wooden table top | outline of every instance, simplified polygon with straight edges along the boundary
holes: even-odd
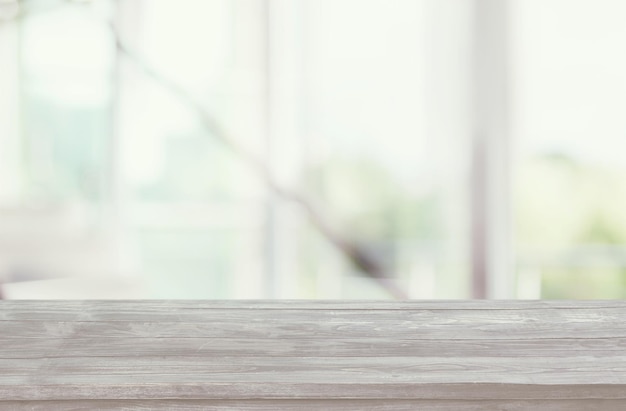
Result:
[[[244,410],[311,409],[376,410],[626,410],[626,301],[427,301],[391,302],[353,301],[1,301],[0,306],[0,409],[21,410],[135,409]]]

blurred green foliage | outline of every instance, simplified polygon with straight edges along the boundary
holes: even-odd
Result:
[[[310,169],[306,174],[308,185],[314,194],[343,226],[346,232],[360,239],[376,241],[410,240],[435,241],[441,233],[442,216],[440,215],[441,205],[435,190],[429,191],[418,196],[413,194],[396,179],[382,164],[366,157],[346,158],[337,156],[326,161],[320,166]]]
[[[535,158],[519,167],[516,184],[515,210],[517,253],[521,265],[534,266],[542,273],[542,298],[622,298],[626,296],[626,250],[623,246],[626,242],[626,182],[623,170],[595,164],[584,163],[562,153],[549,153]]]

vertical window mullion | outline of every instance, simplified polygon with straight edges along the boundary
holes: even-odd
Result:
[[[272,80],[273,60],[272,15],[272,0],[262,0],[262,5],[259,9],[259,13],[262,41],[261,77],[263,94],[261,101],[263,113],[263,127],[264,153],[265,161],[271,174],[275,174],[272,165],[276,162],[273,153],[274,137],[271,119],[273,107],[273,84]],[[264,205],[265,224],[262,240],[264,268],[263,279],[263,292],[265,298],[275,298],[277,293],[276,266],[276,255],[278,251],[278,244],[276,235],[277,223],[277,200],[274,194],[268,188],[266,201]]]
[[[19,26],[21,22],[13,23],[5,23],[0,26],[0,64],[3,68],[0,78],[0,121],[0,202],[4,204],[18,203],[20,199],[21,185],[20,164],[22,157],[20,137],[19,111],[20,91],[20,71],[21,67],[19,55]]]
[[[509,150],[510,146],[508,90],[509,78],[507,63],[508,57],[508,2],[504,0],[475,0],[474,5],[472,82],[473,80],[472,107],[473,126],[472,131],[472,223],[471,227],[472,257],[472,293],[474,298],[512,298],[511,234],[510,210],[510,171]]]

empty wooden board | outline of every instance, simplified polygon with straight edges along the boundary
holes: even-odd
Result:
[[[626,303],[618,301],[144,301],[4,301],[0,303],[0,409],[20,410],[161,409],[216,410],[332,409],[349,410],[626,410]]]

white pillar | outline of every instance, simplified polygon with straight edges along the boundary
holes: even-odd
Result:
[[[508,0],[474,0],[473,54],[473,92],[472,96],[473,114],[473,132],[472,202],[473,297],[478,298],[504,299],[513,297],[513,272],[511,252],[511,227],[510,204],[511,192],[509,106],[509,29]]]

